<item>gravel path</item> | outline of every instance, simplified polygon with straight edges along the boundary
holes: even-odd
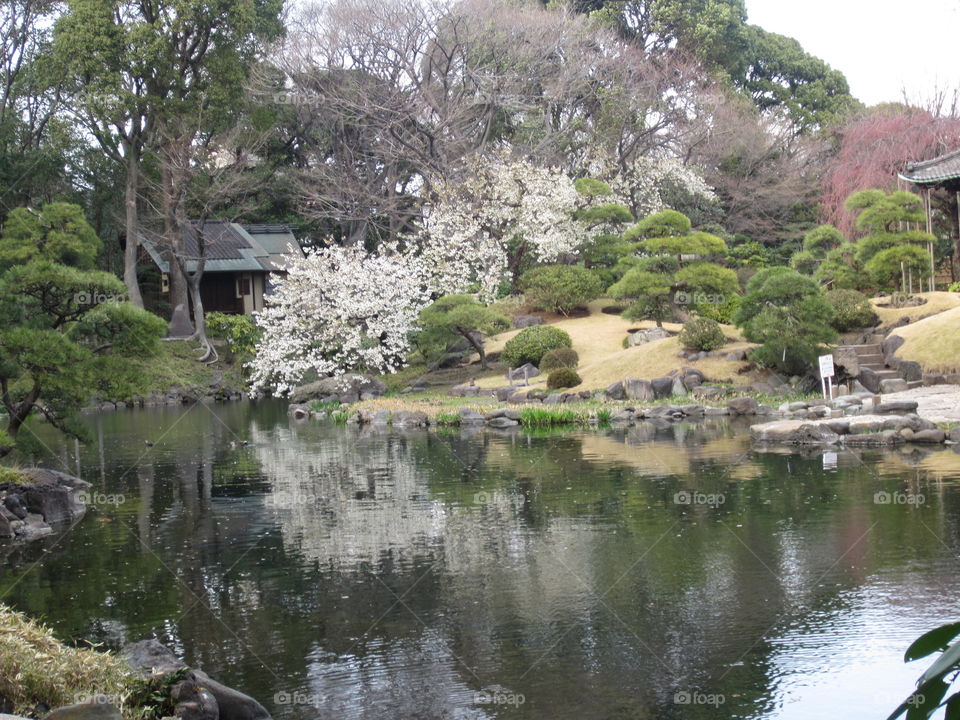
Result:
[[[914,400],[918,402],[917,415],[935,422],[952,421],[960,421],[960,385],[937,385],[928,387],[921,387],[901,392],[885,394],[881,397],[883,402],[901,400]]]

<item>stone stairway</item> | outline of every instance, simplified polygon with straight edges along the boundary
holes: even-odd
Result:
[[[881,345],[884,336],[874,335],[865,339],[872,342],[865,344],[837,346],[834,355],[838,363],[856,376],[860,383],[868,390],[875,393],[894,392],[922,386],[923,382],[919,380],[905,381],[897,369],[888,367]]]

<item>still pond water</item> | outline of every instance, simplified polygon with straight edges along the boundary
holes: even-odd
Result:
[[[92,480],[99,505],[70,530],[18,550],[0,549],[1,600],[49,623],[62,638],[118,646],[128,641],[157,636],[196,666],[261,700],[278,720],[326,718],[746,718],[871,720],[884,717],[910,690],[923,667],[901,663],[903,650],[922,630],[960,618],[960,455],[949,448],[934,453],[760,454],[751,450],[744,426],[725,422],[555,433],[495,432],[393,432],[288,420],[281,404],[241,404],[106,413],[87,417],[94,440],[84,447],[49,436],[46,463]]]

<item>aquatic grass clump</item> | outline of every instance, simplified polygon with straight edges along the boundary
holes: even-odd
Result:
[[[332,414],[339,410],[340,405],[339,401],[334,401],[326,402],[319,400],[313,400],[308,405],[311,411],[316,412],[325,412],[329,414]]]
[[[346,425],[347,421],[349,417],[349,412],[343,410],[339,410],[331,413],[331,418],[336,425]]]
[[[609,424],[612,419],[612,411],[608,408],[601,408],[596,412],[596,417],[597,421],[601,424]]]
[[[576,424],[585,420],[581,414],[569,408],[547,407],[525,407],[520,412],[520,424],[526,427],[549,427]]]
[[[460,424],[460,417],[458,413],[446,412],[438,412],[433,419],[433,423],[438,426],[454,426]]]
[[[101,695],[120,708],[126,720],[144,720],[162,717],[173,706],[165,707],[169,692],[165,696],[155,681],[140,679],[119,657],[90,649],[71,648],[59,642],[48,629],[4,605],[0,605],[0,696],[13,704],[15,713],[27,715],[43,714],[42,708],[73,704],[94,695]],[[150,700],[149,708],[140,704],[142,700]]]

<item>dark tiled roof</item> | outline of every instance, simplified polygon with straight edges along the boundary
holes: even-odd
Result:
[[[302,254],[302,249],[287,225],[243,225],[222,221],[208,221],[203,225],[205,272],[271,272],[285,269],[291,255]],[[141,236],[141,243],[164,274],[170,271],[166,250],[158,239]],[[184,251],[189,271],[195,265],[199,256],[198,225],[192,222],[187,231],[184,244]]]
[[[934,183],[957,179],[960,179],[960,149],[927,161],[908,164],[904,172],[900,173],[901,178],[910,182],[922,184]]]

